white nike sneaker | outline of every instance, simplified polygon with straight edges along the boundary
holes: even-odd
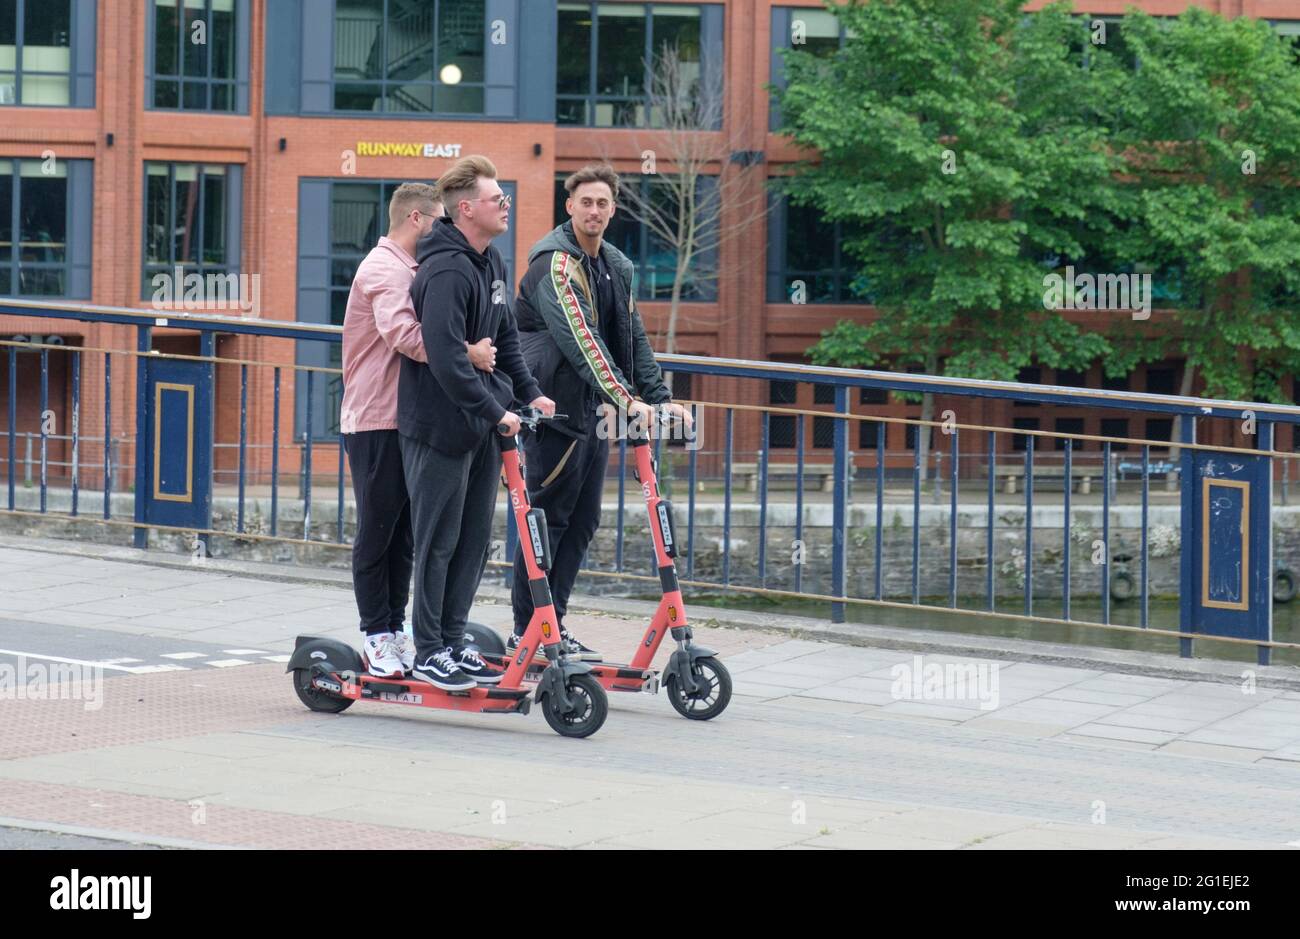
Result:
[[[404,631],[394,631],[393,636],[393,645],[400,660],[405,673],[409,674],[414,667],[416,654],[414,640]]]
[[[403,664],[398,655],[392,632],[383,634],[370,635],[365,638],[362,648],[363,660],[370,675],[382,678],[400,678],[404,675]]]

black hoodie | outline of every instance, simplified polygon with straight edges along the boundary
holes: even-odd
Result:
[[[402,357],[398,401],[398,431],[451,456],[464,454],[478,446],[516,400],[527,403],[541,394],[521,354],[504,261],[496,248],[490,245],[484,254],[474,249],[450,219],[442,217],[418,244],[417,256],[420,266],[410,290],[428,358],[427,365]],[[472,366],[464,343],[474,343],[489,336],[497,348],[495,371],[489,374]]]

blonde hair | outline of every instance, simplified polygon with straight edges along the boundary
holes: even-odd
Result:
[[[480,178],[497,179],[496,166],[484,155],[470,155],[459,160],[439,180],[437,189],[439,197],[451,219],[456,220],[459,216],[459,201],[476,196]]]
[[[437,188],[433,185],[415,182],[402,184],[395,191],[390,201],[389,210],[390,228],[396,228],[412,210],[418,210],[426,214],[437,216],[441,215],[441,202]]]

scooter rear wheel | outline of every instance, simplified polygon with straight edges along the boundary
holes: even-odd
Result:
[[[697,659],[692,663],[693,675],[696,681],[707,686],[703,691],[694,695],[688,695],[681,687],[676,675],[669,676],[667,684],[668,699],[680,715],[693,720],[709,720],[721,714],[728,706],[732,693],[732,681],[728,669],[717,659],[711,656]]]
[[[560,714],[551,700],[545,700],[543,709],[547,723],[554,730],[565,737],[582,738],[596,733],[604,723],[608,713],[608,701],[606,693],[597,680],[588,674],[578,674],[569,677],[566,686],[567,693],[576,705],[575,711],[568,715]]]
[[[353,699],[335,695],[314,687],[311,683],[311,674],[309,669],[300,668],[293,671],[294,688],[300,700],[310,709],[314,711],[328,713],[338,713],[348,708],[354,703]]]

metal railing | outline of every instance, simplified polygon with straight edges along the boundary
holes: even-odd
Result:
[[[1256,641],[1153,628],[1150,623],[1153,475],[1180,490],[1178,453],[1202,451],[1268,458],[1279,466],[1283,504],[1299,454],[1274,450],[1274,427],[1300,424],[1300,407],[665,354],[660,364],[676,373],[744,380],[762,401],[771,380],[832,387],[832,410],[697,400],[688,401],[701,425],[699,446],[680,448],[661,439],[654,442],[664,484],[685,511],[680,568],[689,587],[829,604],[833,621],[844,621],[846,605],[955,611],[968,615],[1146,633],[1178,638],[1189,655],[1191,638],[1300,650],[1298,643]],[[234,488],[231,529],[182,528],[200,535],[346,548],[347,471],[341,436],[324,440],[316,433],[330,418],[316,413],[317,381],[336,382],[340,370],[214,355],[216,334],[258,335],[270,342],[342,342],[339,327],[236,318],[0,299],[0,314],[129,326],[136,332],[135,349],[0,342],[9,367],[7,421],[8,512],[27,515],[15,502],[16,470],[32,461],[18,455],[18,437],[47,453],[52,441],[67,441],[78,469],[89,454],[104,471],[103,519],[132,526],[141,544],[149,529],[168,530],[141,518],[110,519],[113,473],[134,440],[111,428],[114,367],[128,375],[144,358],[238,366],[238,416],[220,415],[217,424],[236,435],[212,446],[216,474]],[[973,420],[921,421],[850,403],[854,389],[931,393],[972,406],[986,398],[1174,417],[1176,441],[985,425]],[[620,440],[611,453],[614,525],[593,548],[586,576],[658,584],[635,543],[639,499],[628,505],[626,443]],[[71,435],[17,428],[17,358],[33,352],[42,358],[39,394],[39,411],[49,411],[50,353],[69,356]],[[1102,604],[1098,621],[1074,616],[1081,517],[1093,517],[1104,555],[1088,578]],[[80,436],[82,362],[93,362],[102,384],[103,429],[94,437]],[[1247,416],[1255,424],[1257,447],[1197,443],[1198,428]],[[1111,622],[1112,578],[1136,576],[1140,615],[1134,627]],[[163,355],[152,350],[152,330],[161,325],[198,331],[200,355]],[[934,434],[934,448],[923,473],[920,448],[887,450],[887,428],[895,423]],[[249,478],[270,480],[269,532],[246,530]],[[1116,552],[1112,529],[1122,493],[1132,496],[1133,552]],[[297,478],[303,527],[282,533],[282,478]],[[249,428],[250,394],[270,404],[269,440]],[[772,536],[780,530],[793,544],[813,548],[796,561],[774,558]],[[809,431],[818,417],[835,423],[830,448],[809,447]],[[772,447],[773,420],[794,421],[794,447]],[[281,412],[301,397],[302,426],[286,439]],[[314,522],[323,480],[333,517],[322,531]],[[505,513],[504,554],[489,563],[508,567],[514,540],[510,515]],[[48,471],[40,473],[39,514],[47,514]],[[774,498],[776,476],[793,477],[794,489]],[[1061,487],[1059,502],[1044,505],[1046,483]],[[1074,492],[1076,478],[1097,481],[1097,491]],[[825,481],[827,493],[809,493],[810,475]],[[78,472],[73,471],[71,516],[77,516]],[[1061,615],[1041,615],[1046,599]],[[744,557],[740,540],[751,540],[755,548]],[[291,388],[283,380],[288,373],[300,379]]]

